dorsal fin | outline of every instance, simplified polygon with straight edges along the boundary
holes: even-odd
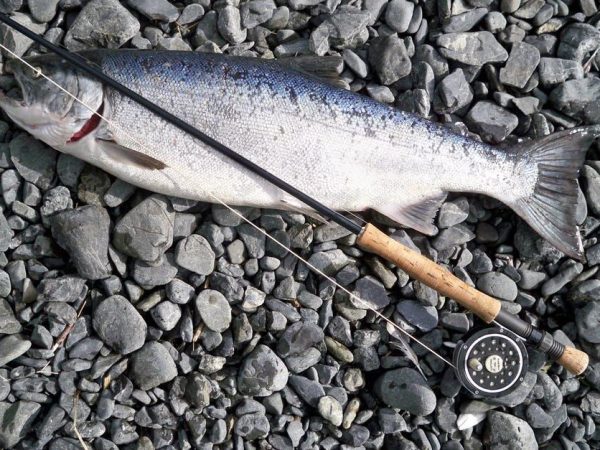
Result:
[[[277,59],[277,63],[294,70],[317,78],[330,84],[347,89],[349,87],[347,82],[341,79],[340,75],[343,69],[343,59],[339,56],[319,56],[304,55],[300,56],[288,57]]]

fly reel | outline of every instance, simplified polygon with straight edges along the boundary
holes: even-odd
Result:
[[[497,327],[483,329],[472,334],[466,339],[458,343],[454,351],[453,360],[457,377],[463,386],[475,395],[483,397],[496,397],[510,393],[523,382],[528,366],[528,356],[527,351],[521,339],[511,332],[503,328]]]

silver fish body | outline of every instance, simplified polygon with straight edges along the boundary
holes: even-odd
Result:
[[[110,76],[333,209],[355,211],[373,209],[398,222],[427,234],[435,232],[433,217],[448,192],[480,193],[496,198],[512,208],[546,239],[570,256],[581,256],[581,244],[574,217],[577,194],[577,176],[585,151],[598,132],[597,128],[583,128],[562,132],[510,150],[497,148],[451,132],[445,127],[334,86],[275,61],[190,52],[124,51],[92,51],[84,54]],[[55,93],[50,100],[29,71],[17,66],[13,70],[23,91],[26,105],[15,106],[9,97],[0,97],[0,105],[23,128],[60,151],[74,155],[130,183],[155,192],[214,203],[215,197],[229,204],[271,208],[305,210],[305,206],[261,178],[163,120],[130,99],[64,66],[52,56],[33,58],[33,64],[63,80],[73,94],[86,99],[88,104],[108,119],[79,138],[82,127],[89,127],[91,113]],[[44,110],[57,122],[55,127],[28,127],[27,116],[38,116]]]

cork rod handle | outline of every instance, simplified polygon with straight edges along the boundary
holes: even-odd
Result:
[[[471,311],[487,323],[491,323],[499,313],[501,306],[499,301],[473,288],[430,259],[412,250],[391,238],[372,224],[367,224],[359,236],[357,241],[359,246],[386,259],[405,271],[409,276],[424,283],[444,295],[453,299],[462,306]]]
[[[563,354],[557,359],[557,362],[570,372],[575,375],[582,375],[588,367],[589,363],[589,356],[584,352],[572,347],[565,347]]]

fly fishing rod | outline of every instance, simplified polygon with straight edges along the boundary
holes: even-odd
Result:
[[[535,327],[518,317],[501,309],[501,302],[467,284],[430,259],[398,242],[370,223],[363,226],[335,211],[271,173],[174,115],[110,77],[78,55],[51,43],[4,14],[0,14],[0,21],[22,33],[35,42],[56,54],[74,66],[143,106],[161,118],[197,139],[306,204],[311,208],[356,235],[358,246],[387,260],[403,270],[412,278],[418,280],[472,312],[487,324],[498,325],[475,332],[456,345],[453,359],[457,377],[468,390],[482,396],[496,396],[505,394],[517,387],[523,379],[527,368],[527,353],[523,341],[544,353],[575,375],[584,374],[589,364],[589,356],[578,349],[561,344],[548,333]]]

